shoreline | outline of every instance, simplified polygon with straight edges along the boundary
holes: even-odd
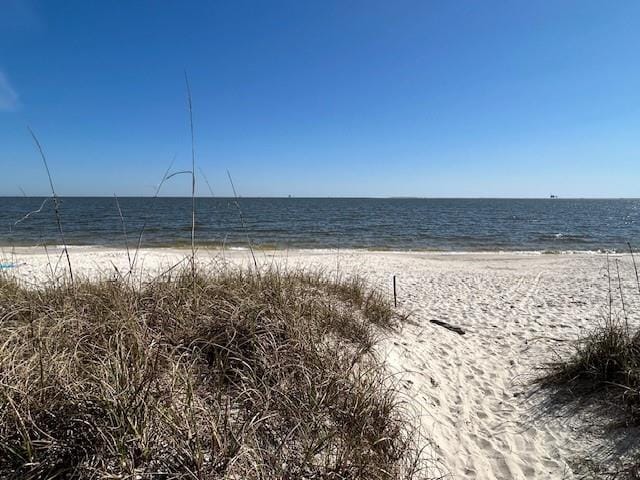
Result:
[[[601,250],[464,250],[407,249],[368,248],[364,247],[359,248],[351,247],[340,248],[336,247],[320,247],[262,248],[253,246],[253,252],[279,254],[289,252],[305,252],[317,254],[342,252],[351,253],[373,254],[414,255],[436,256],[443,255],[484,255],[488,256],[519,255],[525,256],[554,255],[595,255],[604,256],[608,255],[619,256],[629,255],[629,251]],[[119,246],[86,244],[80,245],[67,245],[68,252],[79,251],[108,252],[122,252],[126,254],[127,250],[125,246]],[[0,245],[0,256],[14,251],[23,254],[31,254],[42,253],[46,250],[44,245]],[[242,246],[229,246],[225,247],[209,245],[196,245],[196,250],[202,252],[243,252],[250,253],[251,248]],[[190,254],[191,250],[190,246],[151,246],[141,246],[140,251],[179,252]],[[64,246],[60,244],[45,245],[49,251],[63,250]],[[136,248],[130,247],[129,252],[135,252]]]

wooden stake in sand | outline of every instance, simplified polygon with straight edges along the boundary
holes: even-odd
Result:
[[[396,282],[396,277],[397,276],[393,275],[393,288],[394,302],[394,306],[397,307],[397,301]]]

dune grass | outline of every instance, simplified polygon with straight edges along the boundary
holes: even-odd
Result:
[[[598,418],[589,421],[605,424],[604,418],[614,419],[612,426],[640,427],[640,331],[629,324],[634,315],[626,303],[620,276],[619,262],[616,258],[616,276],[613,277],[607,256],[606,276],[608,281],[608,305],[600,322],[592,329],[578,339],[571,354],[560,360],[546,365],[543,374],[537,381],[545,387],[552,387],[563,404],[569,403],[579,407],[596,406]],[[635,454],[629,457],[619,458],[615,461],[590,458],[581,459],[576,466],[580,473],[580,478],[619,480],[640,478],[640,458]],[[640,279],[633,251],[629,245],[638,293],[640,295]],[[613,308],[615,290],[622,309],[616,312]]]
[[[624,408],[627,421],[640,425],[640,331],[631,327],[628,320],[634,315],[625,304],[618,258],[615,262],[616,276],[612,275],[609,260],[607,256],[606,275],[608,283],[608,306],[605,311],[603,320],[576,342],[573,354],[562,360],[548,365],[546,373],[540,380],[543,384],[568,388],[576,397],[584,397],[588,395],[599,395],[611,405]],[[629,245],[637,286],[637,293],[640,294],[640,281],[633,251]],[[621,310],[617,312],[613,309],[615,291],[618,292]],[[617,289],[614,283],[617,278]]]
[[[423,464],[411,420],[374,349],[380,329],[393,328],[398,319],[385,298],[367,289],[360,279],[341,280],[306,271],[200,270],[194,276],[189,267],[137,288],[124,281],[89,282],[78,279],[72,284],[26,289],[8,277],[0,278],[0,478],[187,478],[376,479],[425,478]]]
[[[596,394],[605,395],[612,405],[626,407],[629,421],[640,424],[640,333],[631,331],[621,323],[609,319],[582,337],[576,344],[574,353],[563,361],[552,363],[548,372],[541,380],[544,384],[568,387],[575,395]]]

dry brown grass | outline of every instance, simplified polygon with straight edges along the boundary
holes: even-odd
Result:
[[[630,327],[629,318],[635,313],[626,309],[618,259],[615,261],[617,282],[617,290],[607,257],[606,275],[608,282],[608,306],[601,321],[591,330],[586,333],[575,343],[573,353],[557,362],[546,365],[545,373],[538,381],[544,385],[559,387],[570,392],[578,400],[588,399],[601,400],[616,408],[623,407],[626,420],[632,423],[640,424],[640,331]],[[622,308],[619,313],[613,310],[614,297],[613,292],[619,291],[619,300]],[[637,275],[637,266],[630,246],[639,295],[640,293],[640,280]]]
[[[640,478],[640,459],[637,452],[637,434],[622,427],[637,427],[640,423],[640,331],[630,327],[629,320],[636,315],[626,307],[618,260],[615,264],[616,276],[612,274],[607,256],[606,276],[608,281],[608,305],[601,321],[577,340],[571,353],[558,361],[546,364],[542,376],[535,380],[540,384],[551,389],[551,400],[561,406],[572,406],[571,413],[584,408],[591,409],[588,421],[594,429],[605,425],[604,432],[616,432],[621,435],[614,441],[621,446],[616,459],[602,458],[596,452],[575,462],[574,473],[585,479],[624,480],[635,480]],[[629,245],[639,295],[640,281],[633,251]],[[617,290],[622,311],[613,310],[614,294]],[[624,458],[619,452],[626,452]]]
[[[0,280],[0,478],[194,478],[371,479],[424,478],[424,465],[406,412],[374,351],[378,331],[392,327],[397,319],[388,302],[357,279],[338,281],[313,272],[222,270],[197,274],[194,281],[190,271],[167,275],[138,289],[127,282],[79,282],[72,285],[27,289],[6,278]]]

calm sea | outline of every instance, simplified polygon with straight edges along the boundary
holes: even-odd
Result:
[[[227,198],[198,198],[196,234],[199,245],[247,246],[247,235],[255,246],[266,248],[357,248],[403,250],[468,251],[514,251],[625,250],[627,241],[640,247],[640,200],[630,199],[605,200],[541,199],[378,199],[334,198],[242,198],[238,200],[244,220],[244,227],[234,200]],[[143,226],[143,246],[187,246],[190,241],[191,219],[191,198],[134,198],[119,199],[130,244],[134,245]],[[87,245],[125,246],[123,226],[114,198],[60,198],[63,229],[69,244]],[[60,244],[52,202],[47,200],[41,210],[20,221],[28,213],[40,209],[45,198],[0,197],[0,243],[4,246],[17,245]]]

